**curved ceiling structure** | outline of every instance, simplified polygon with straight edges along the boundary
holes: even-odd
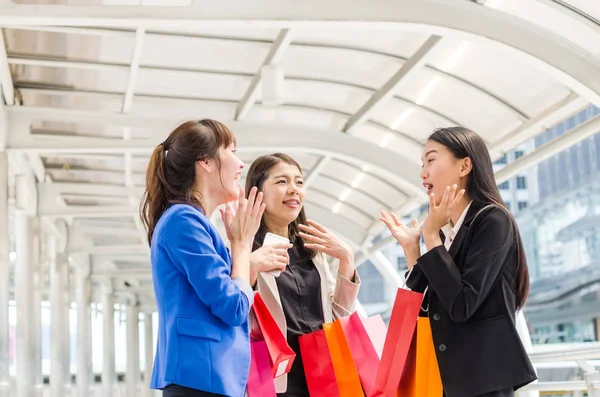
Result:
[[[434,128],[460,124],[483,135],[494,158],[539,134],[549,126],[592,103],[600,106],[600,47],[600,6],[594,0],[481,0],[357,1],[223,0],[217,9],[211,1],[144,1],[108,0],[87,6],[75,1],[36,2],[28,0],[15,3],[3,1],[1,7],[0,79],[4,100],[1,131],[6,150],[15,158],[13,174],[30,172],[34,212],[48,221],[44,225],[54,232],[52,222],[64,217],[78,233],[70,233],[70,251],[91,255],[92,274],[105,278],[122,268],[138,283],[148,261],[144,234],[137,216],[148,154],[182,119],[215,118],[228,124],[237,134],[240,154],[248,164],[258,155],[276,151],[288,152],[299,160],[307,177],[309,215],[345,236],[365,260],[390,239],[370,244],[383,229],[377,220],[380,208],[406,215],[427,201],[419,179],[421,145]],[[504,178],[595,132],[589,123],[579,134],[555,143],[551,150],[529,154],[502,171]],[[284,93],[277,107],[263,101],[262,66],[274,66],[284,74]]]

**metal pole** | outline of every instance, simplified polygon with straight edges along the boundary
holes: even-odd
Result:
[[[17,397],[33,397],[33,351],[31,343],[34,335],[32,328],[33,312],[32,282],[33,284],[31,253],[31,219],[25,214],[18,211],[15,215],[15,237],[16,255],[15,278],[15,294],[17,310],[16,341],[16,367]]]
[[[90,338],[91,323],[90,310],[90,281],[89,279],[90,267],[88,262],[82,264],[78,264],[77,271],[76,293],[77,307],[77,337],[78,341],[77,346],[77,388],[79,397],[87,397],[91,395],[90,388],[90,371],[91,361]]]
[[[144,315],[145,347],[145,368],[144,373],[143,392],[145,397],[153,397],[153,392],[150,388],[150,380],[152,375],[153,365],[154,352],[153,345],[153,331],[152,312],[146,311]]]
[[[115,378],[115,338],[114,315],[114,299],[112,285],[106,287],[103,293],[102,299],[103,329],[104,330],[103,337],[104,341],[103,352],[103,370],[102,374],[103,392],[103,397],[113,397],[113,390]]]
[[[127,316],[126,320],[127,334],[127,370],[125,379],[126,381],[127,390],[126,397],[137,397],[137,387],[140,380],[140,368],[139,345],[139,309],[136,301],[129,301],[127,307]]]
[[[50,285],[51,325],[50,377],[51,397],[60,397],[66,394],[64,388],[65,381],[64,364],[66,357],[64,357],[65,350],[62,345],[64,342],[63,336],[66,316],[64,308],[63,293],[64,288],[61,269],[62,263],[57,256],[57,242],[55,235],[47,235],[47,252],[49,268]]]
[[[9,258],[8,210],[8,161],[6,152],[1,152],[0,155],[0,397],[10,397],[9,350],[10,344],[9,313],[10,285],[10,278],[11,266]]]

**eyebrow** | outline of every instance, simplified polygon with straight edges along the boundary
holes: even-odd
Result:
[[[432,149],[428,151],[423,155],[422,159],[423,158],[424,158],[428,155],[432,153],[437,153],[437,151],[438,150]]]
[[[281,174],[282,175],[277,175],[273,177],[274,179],[279,178],[286,178],[290,177],[289,175],[285,175]],[[298,175],[294,176],[294,178],[303,178],[303,176],[301,175]]]

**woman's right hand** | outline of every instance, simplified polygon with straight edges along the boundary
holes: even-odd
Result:
[[[257,272],[280,271],[284,272],[289,260],[288,249],[292,248],[293,244],[276,244],[274,245],[264,246],[252,252],[250,256],[250,262],[251,270]]]
[[[225,210],[220,210],[227,236],[232,245],[237,244],[251,245],[260,225],[261,219],[265,209],[265,205],[262,201],[263,193],[258,191],[257,187],[253,187],[247,199],[245,197],[243,188],[240,189],[239,200],[237,204],[237,209],[234,210],[234,204],[228,203]]]
[[[402,224],[394,213],[389,213],[385,211],[381,211],[382,216],[379,218],[388,228],[394,237],[403,248],[414,246],[419,246],[419,243],[421,232],[417,219],[413,219],[410,226]]]

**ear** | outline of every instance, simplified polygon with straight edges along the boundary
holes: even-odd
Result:
[[[472,162],[470,158],[471,157],[467,157],[461,160],[460,177],[464,177],[468,175],[472,170]]]
[[[209,161],[211,160],[199,160],[196,162],[196,166],[201,168],[202,169],[206,172],[212,172],[213,168],[214,170],[213,164]]]

